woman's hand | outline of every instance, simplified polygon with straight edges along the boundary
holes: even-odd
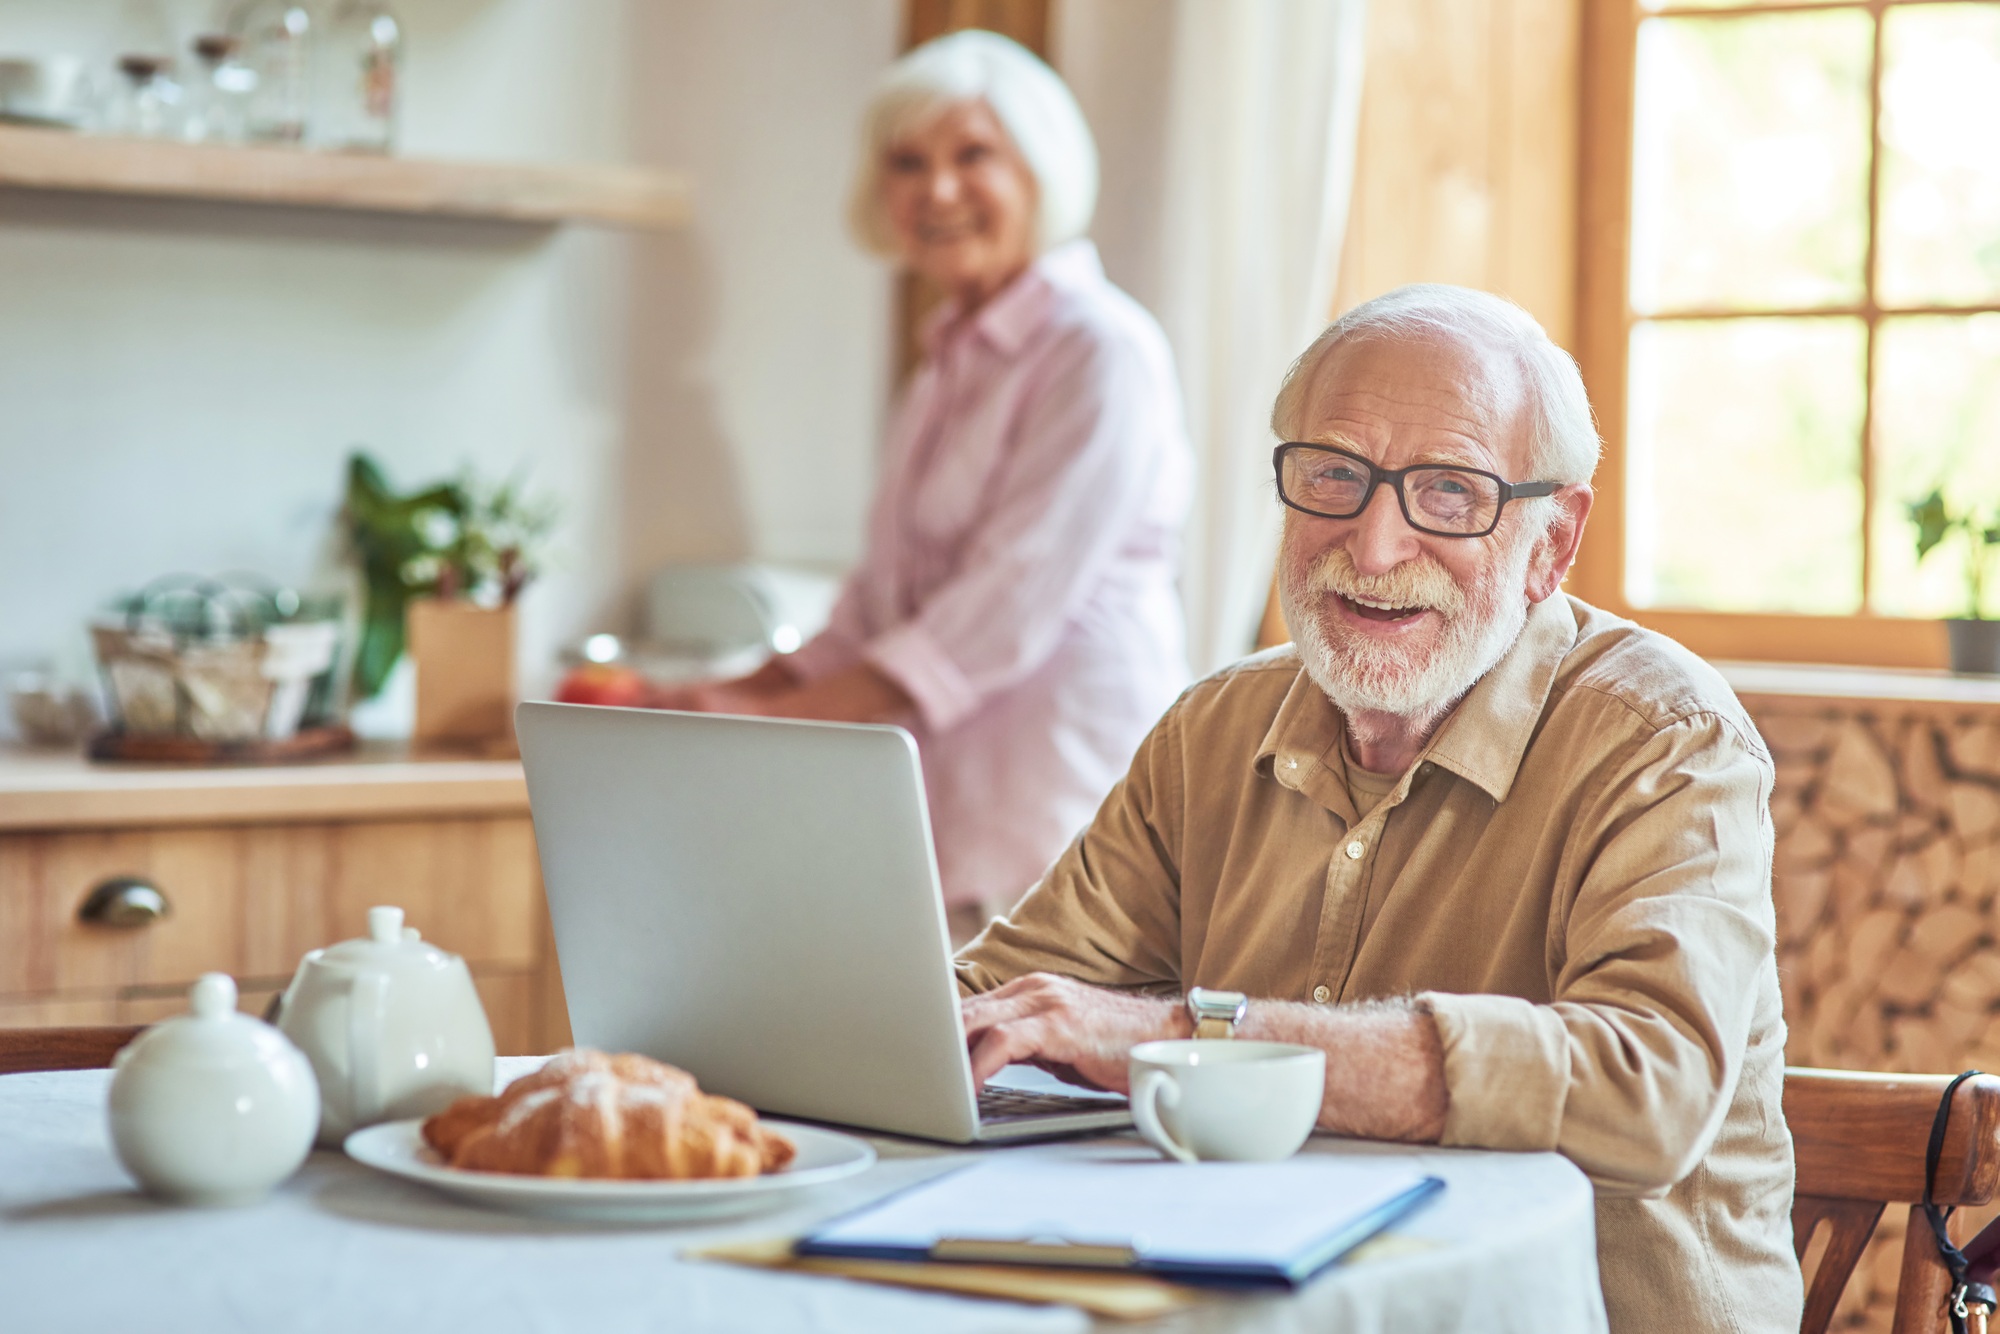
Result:
[[[913,701],[895,682],[868,664],[859,664],[817,681],[801,684],[776,657],[753,674],[732,680],[650,687],[643,706],[683,711],[850,722],[890,722],[908,718],[916,710]]]
[[[863,723],[896,722],[910,717],[916,711],[913,700],[898,684],[869,664],[859,663],[833,675],[764,700],[757,711],[767,716]]]
[[[766,703],[799,689],[797,679],[779,658],[774,657],[749,675],[728,680],[674,683],[669,685],[649,684],[643,707],[682,711],[757,715],[767,713]]]

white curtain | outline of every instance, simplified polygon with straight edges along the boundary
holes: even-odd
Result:
[[[1268,413],[1283,371],[1328,319],[1352,183],[1363,67],[1364,0],[1059,0],[1052,53],[1097,133],[1105,171],[1095,235],[1110,275],[1159,317],[1177,354],[1198,470],[1182,580],[1193,667],[1203,674],[1248,652],[1268,593],[1280,513],[1270,482]]]

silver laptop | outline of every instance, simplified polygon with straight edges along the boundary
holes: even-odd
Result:
[[[707,1088],[772,1113],[960,1143],[1038,1138],[1129,1125],[1124,1098],[1067,1085],[1032,1067],[1011,1066],[981,1092],[972,1083],[916,747],[901,728],[757,719],[527,702],[515,714],[573,1038],[580,1045],[648,1054],[687,1069]]]

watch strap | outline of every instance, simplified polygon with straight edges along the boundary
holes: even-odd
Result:
[[[1187,993],[1186,1004],[1193,1026],[1193,1036],[1203,1039],[1228,1039],[1234,1037],[1235,1029],[1247,1010],[1247,997],[1241,993],[1192,986]]]

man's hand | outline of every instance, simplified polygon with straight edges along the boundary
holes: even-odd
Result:
[[[982,1085],[1008,1063],[1029,1062],[1069,1081],[1123,1093],[1128,1091],[1127,1063],[1131,1047],[1144,1041],[1191,1036],[1191,1026],[1181,1001],[1097,988],[1053,974],[1035,973],[1019,977],[990,992],[968,997],[961,1002],[975,1083]]]

